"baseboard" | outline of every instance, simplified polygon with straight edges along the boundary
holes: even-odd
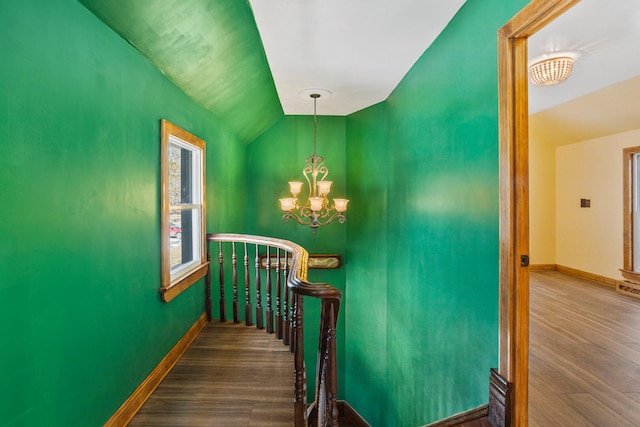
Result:
[[[346,401],[340,400],[337,403],[340,416],[339,424],[342,424],[357,427],[371,427],[369,423],[354,409]]]
[[[532,271],[556,271],[557,269],[557,265],[555,264],[530,264],[529,266],[529,270]]]
[[[169,352],[160,362],[156,367],[103,426],[107,427],[115,427],[127,425],[168,373],[198,335],[207,324],[207,316],[205,312],[195,323]]]
[[[592,281],[609,286],[616,288],[618,286],[619,280],[614,279],[592,273],[587,272],[557,264],[532,264],[528,267],[530,271],[557,271],[583,279]]]
[[[508,382],[506,378],[499,374],[496,369],[490,369],[490,376],[489,397],[488,414],[488,419],[492,426],[499,427],[507,427],[511,425],[511,414],[512,404],[511,400],[512,390],[512,384]]]
[[[586,272],[572,268],[560,265],[556,265],[556,271],[574,276],[580,278],[592,281],[612,287],[616,287],[619,281],[614,279],[603,276],[597,274]]]
[[[484,405],[479,407],[454,415],[446,419],[430,424],[424,427],[448,427],[461,426],[470,422],[487,418],[488,414],[488,405]]]

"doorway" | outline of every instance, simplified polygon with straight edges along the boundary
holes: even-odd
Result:
[[[513,386],[512,397],[511,426],[526,426],[528,422],[529,273],[528,269],[529,241],[528,168],[528,100],[527,39],[545,25],[579,2],[579,0],[533,0],[528,5],[508,22],[498,33],[499,89],[500,193],[500,360],[499,371]]]

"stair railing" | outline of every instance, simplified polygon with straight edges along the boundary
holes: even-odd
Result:
[[[255,302],[255,327],[276,335],[294,354],[294,409],[296,426],[338,426],[337,387],[336,327],[342,292],[329,284],[307,282],[308,262],[308,252],[302,247],[290,241],[259,236],[236,234],[207,234],[207,260],[211,261],[213,244],[217,243],[220,304],[220,321],[225,323],[227,305],[225,293],[225,261],[231,258],[231,285],[233,292],[232,310],[234,323],[240,323],[240,295],[244,293],[244,316],[246,326],[252,326]],[[318,347],[315,394],[313,403],[307,405],[306,372],[304,360],[304,297],[321,299],[320,331]],[[212,264],[215,271],[215,263],[210,263],[206,278],[205,296],[207,316],[212,317]],[[243,290],[238,283],[238,253],[242,259]],[[253,258],[253,273],[250,267]]]

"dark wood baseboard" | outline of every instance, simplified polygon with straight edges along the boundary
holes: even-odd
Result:
[[[498,373],[496,369],[491,369],[489,381],[489,404],[461,413],[440,421],[430,424],[425,427],[483,427],[487,426],[498,427],[507,427],[511,426],[512,411],[512,391],[513,385]]]
[[[206,312],[195,323],[169,352],[160,362],[156,367],[103,426],[107,427],[115,427],[127,425],[168,373],[206,325],[208,324]]]
[[[488,419],[492,426],[499,427],[507,427],[511,425],[511,415],[512,404],[511,400],[512,390],[512,384],[507,381],[507,379],[500,375],[496,369],[490,369],[490,376],[489,397],[488,414]]]
[[[532,264],[528,267],[530,271],[557,271],[583,279],[592,281],[609,286],[614,287],[618,287],[619,280],[613,279],[593,273],[591,273],[565,266],[556,264]]]
[[[369,423],[356,411],[345,401],[341,400],[337,402],[340,416],[339,420],[339,424],[342,425],[357,427],[371,427]]]
[[[430,424],[424,427],[459,427],[467,425],[472,425],[476,422],[486,420],[488,415],[488,405],[485,405],[454,415],[446,419]]]

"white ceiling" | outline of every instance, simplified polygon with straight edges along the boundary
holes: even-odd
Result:
[[[530,62],[546,53],[561,51],[577,51],[581,56],[575,61],[572,73],[568,80],[558,86],[540,87],[529,84],[529,111],[531,115],[530,126],[540,135],[557,145],[568,144],[640,128],[640,35],[640,0],[616,0],[612,2],[601,0],[583,0],[530,38],[528,46]]]
[[[280,100],[285,114],[312,114],[312,101],[299,93],[312,88],[324,89],[333,93],[318,100],[318,115],[347,115],[385,100],[408,71],[464,4],[465,0],[249,0],[251,5]],[[547,117],[554,116],[554,108],[575,108],[568,102],[578,99],[590,100],[602,112],[591,112],[591,118],[600,114],[602,121],[611,121],[609,128],[615,128],[616,110],[612,104],[604,105],[597,100],[603,98],[585,96],[624,81],[629,85],[639,84],[640,79],[629,80],[640,75],[640,0],[583,0],[529,39],[529,60],[552,52],[573,51],[579,54],[570,78],[560,85],[542,88],[530,84],[529,107],[531,115],[544,111]],[[640,122],[640,103],[627,99],[627,105],[636,112]],[[633,94],[638,92],[633,85],[626,90],[616,89],[615,93]],[[624,126],[628,127],[636,118],[626,116]],[[559,110],[558,117],[568,114]]]
[[[466,0],[270,0],[249,0],[251,5],[284,113],[289,115],[313,113],[312,100],[299,94],[306,89],[317,88],[329,90],[332,94],[317,101],[318,115],[347,115],[385,100],[417,60],[446,26]]]
[[[530,84],[529,101],[530,113],[535,113],[640,75],[640,0],[583,0],[529,39],[529,56],[530,60],[550,52],[569,51],[579,52],[580,56],[575,62],[571,76],[566,82],[556,86],[539,88]]]

